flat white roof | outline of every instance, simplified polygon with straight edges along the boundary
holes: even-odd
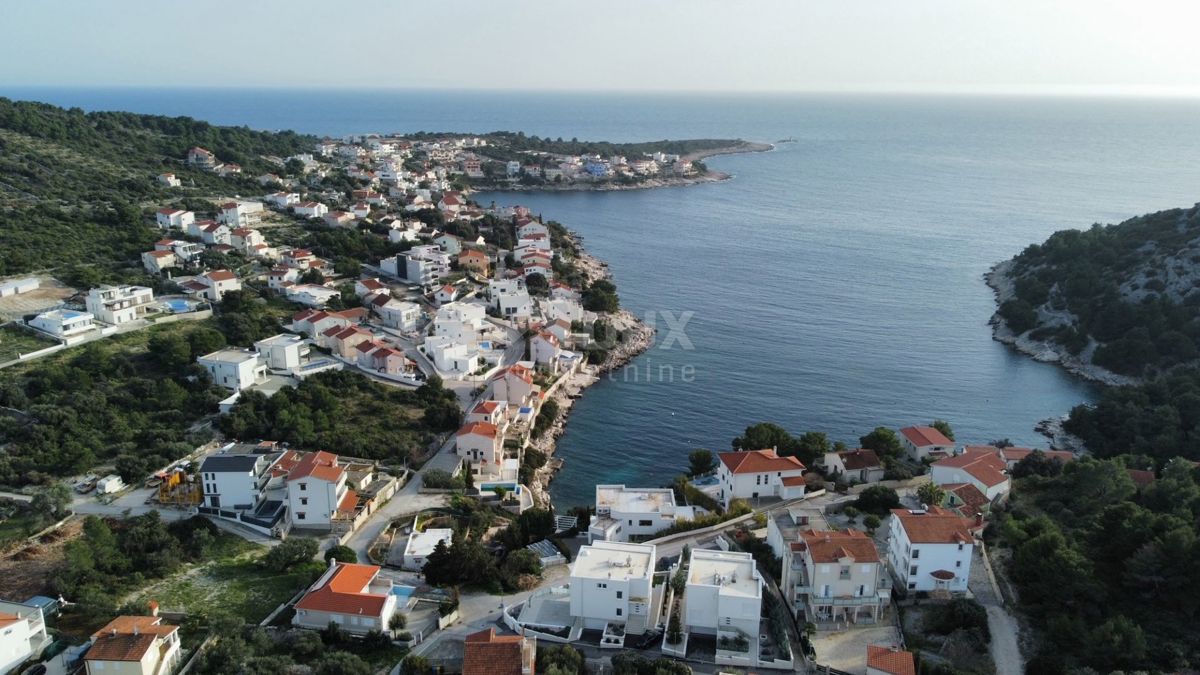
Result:
[[[656,558],[654,545],[601,541],[581,548],[571,568],[571,577],[595,579],[612,578],[622,579],[637,578],[649,578],[653,573]]]
[[[452,541],[453,530],[449,528],[431,528],[421,532],[414,531],[410,536],[405,549],[405,556],[419,556],[426,557],[432,553],[439,541],[445,541],[449,546]]]
[[[283,333],[257,341],[254,345],[265,345],[270,346],[283,345],[287,345],[295,343],[302,343],[304,339],[297,335]]]
[[[758,576],[754,559],[750,553],[721,551],[717,550],[692,550],[687,584],[693,585],[719,586],[721,594],[734,595],[751,598],[761,597],[761,580]]]
[[[623,485],[596,485],[596,509],[609,508],[616,511],[630,513],[662,513],[665,507],[669,512],[675,508],[674,491],[670,488],[630,488]]]
[[[231,349],[223,349],[218,351],[199,357],[198,361],[203,361],[235,364],[258,358],[259,354],[253,350]]]

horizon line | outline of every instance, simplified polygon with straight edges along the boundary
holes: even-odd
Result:
[[[540,94],[678,96],[862,96],[1021,97],[1052,98],[1200,99],[1200,86],[1124,85],[941,85],[921,86],[889,85],[830,88],[709,90],[705,89],[532,88],[343,85],[339,84],[294,85],[240,84],[229,85],[207,84],[121,84],[68,83],[58,84],[35,83],[0,83],[0,97],[6,89],[44,90],[117,91],[145,90],[278,91],[412,92],[475,94]]]

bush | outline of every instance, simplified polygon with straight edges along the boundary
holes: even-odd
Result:
[[[302,563],[310,561],[315,557],[319,550],[319,543],[316,539],[305,537],[290,537],[271,549],[262,559],[262,564],[269,569],[278,572],[285,572]]]
[[[889,513],[891,509],[900,508],[900,501],[898,495],[894,489],[880,485],[873,485],[862,491],[854,503],[854,507],[863,512],[883,516]]]
[[[344,545],[335,545],[326,550],[324,557],[325,562],[328,563],[332,560],[344,563],[358,563],[358,558],[357,553],[349,547]]]
[[[986,641],[990,641],[990,636],[986,609],[978,602],[972,599],[962,598],[955,598],[944,604],[932,606],[927,606],[923,621],[923,626],[926,631],[946,635],[958,629],[978,629],[984,637]]]

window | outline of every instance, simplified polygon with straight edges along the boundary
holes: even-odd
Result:
[[[844,580],[845,579],[849,579],[851,576],[851,568],[848,566],[841,566],[839,572],[839,578]]]
[[[307,505],[308,503],[308,498],[303,496],[300,500],[301,505]]]
[[[306,491],[307,487],[307,483],[302,482],[298,484],[301,491]]]
[[[607,588],[607,584],[605,583],[597,583],[597,588],[605,589]]]
[[[916,587],[916,583],[911,581],[908,585],[908,589],[913,591]]]
[[[910,576],[912,575],[916,575],[918,570],[918,566],[913,564],[910,568],[910,573],[909,571]]]
[[[915,560],[919,558],[920,550],[918,549],[913,549],[912,551],[911,558]]]
[[[962,564],[962,561],[960,560],[958,561],[956,561],[956,566],[957,568],[961,568]]]
[[[964,549],[964,545],[963,543],[959,543],[958,546],[958,550],[961,551]]]
[[[297,512],[297,519],[300,520],[304,520],[305,518],[305,512]]]
[[[622,599],[623,597],[623,591],[618,590],[617,592],[616,590],[616,598],[618,599]]]
[[[616,616],[622,616],[622,609],[620,608],[616,608]]]
[[[651,520],[639,520],[639,526],[644,527],[649,527],[653,525],[653,521]]]

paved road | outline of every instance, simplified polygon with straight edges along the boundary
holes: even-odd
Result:
[[[980,547],[976,546],[969,579],[969,587],[976,600],[986,608],[991,641],[989,648],[997,675],[1021,675],[1024,671],[1024,662],[1019,647],[1019,626],[1016,620],[1007,610],[987,574]]]

